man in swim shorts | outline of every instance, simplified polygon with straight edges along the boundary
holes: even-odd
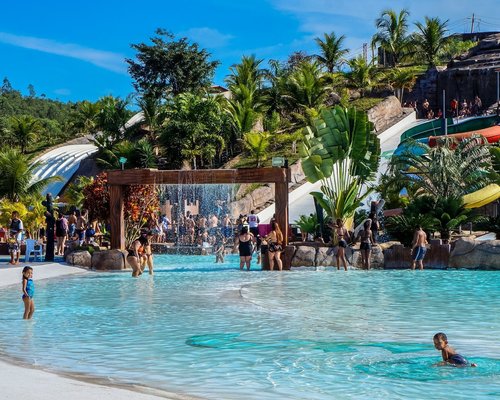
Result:
[[[412,245],[412,269],[413,271],[418,263],[419,269],[423,270],[423,260],[425,256],[427,249],[426,244],[427,246],[427,235],[423,230],[421,226],[418,226],[415,233]]]

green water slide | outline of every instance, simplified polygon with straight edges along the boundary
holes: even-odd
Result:
[[[457,123],[453,123],[454,119],[452,118],[447,118],[448,134],[462,133],[487,128],[497,124],[500,122],[500,116],[494,116],[478,117],[464,120],[464,121]],[[411,128],[404,132],[401,136],[400,142],[402,143],[410,138],[414,140],[422,139],[431,136],[438,136],[444,134],[442,130],[442,119],[434,119]]]

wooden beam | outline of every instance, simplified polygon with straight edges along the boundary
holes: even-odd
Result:
[[[290,176],[283,171],[287,170],[283,168],[261,168],[255,169],[228,169],[206,170],[167,170],[145,169],[136,169],[108,171],[108,184],[113,185],[170,184],[222,184],[245,183],[286,183],[290,182]]]
[[[284,238],[283,243],[283,247],[288,244],[288,227],[289,223],[288,218],[289,218],[288,199],[288,183],[275,183],[275,215],[276,221],[282,231]],[[286,171],[284,168],[283,170],[286,175]]]
[[[123,197],[123,186],[119,185],[109,185],[110,205],[110,214],[111,236],[111,249],[117,249],[124,250],[125,248],[124,204]]]

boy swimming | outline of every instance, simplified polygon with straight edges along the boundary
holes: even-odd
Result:
[[[441,351],[443,360],[443,361],[437,365],[452,365],[458,367],[464,367],[469,366],[474,367],[478,366],[474,363],[470,363],[461,355],[456,352],[452,347],[448,345],[447,337],[445,333],[439,332],[434,335],[433,339],[435,348]]]

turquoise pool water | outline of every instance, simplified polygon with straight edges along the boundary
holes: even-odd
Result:
[[[211,399],[401,399],[498,398],[500,394],[500,273],[479,271],[339,271],[331,269],[303,269],[286,272],[238,271],[237,257],[229,256],[225,265],[213,264],[213,257],[157,256],[157,275],[132,279],[128,273],[97,273],[87,276],[37,282],[35,273],[37,311],[33,321],[23,321],[19,287],[5,288],[0,291],[0,352],[52,370],[82,373],[124,383],[139,384]],[[470,360],[479,363],[479,368],[434,367],[441,355],[432,347],[432,335],[439,331],[447,332],[452,345]]]

